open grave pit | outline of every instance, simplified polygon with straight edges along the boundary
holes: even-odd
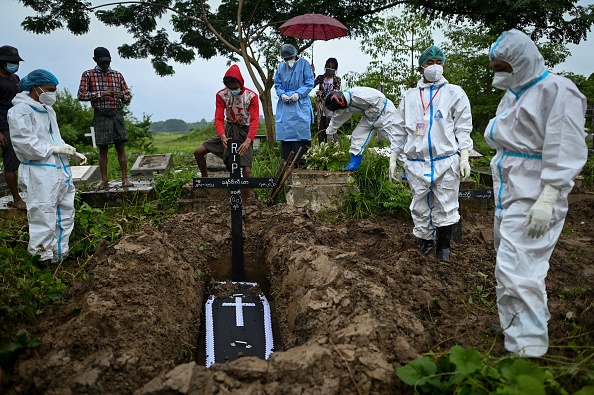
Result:
[[[212,394],[278,394],[282,393],[331,394],[413,393],[395,378],[394,370],[431,349],[448,349],[454,345],[493,347],[493,353],[504,353],[502,342],[486,329],[498,319],[495,305],[478,301],[480,289],[493,291],[494,248],[484,236],[492,226],[492,212],[466,216],[462,245],[453,245],[453,264],[438,266],[432,256],[419,256],[410,219],[376,218],[332,224],[320,221],[311,210],[284,205],[268,206],[250,203],[244,210],[243,221],[246,281],[258,282],[273,306],[276,324],[275,351],[268,360],[248,357],[206,368],[199,353],[205,296],[231,273],[231,220],[227,203],[199,212],[175,215],[156,228],[126,235],[113,246],[101,245],[89,263],[90,280],[72,283],[65,300],[47,312],[29,332],[43,341],[42,347],[22,353],[5,389],[7,394]],[[586,304],[594,294],[592,269],[568,258],[577,252],[584,252],[591,243],[592,227],[581,218],[594,218],[594,208],[588,200],[571,206],[567,224],[577,238],[560,242],[551,260],[550,301],[553,317],[550,328],[551,338],[564,336],[560,316],[570,309],[583,322],[594,319]],[[573,284],[576,278],[589,279],[589,286],[580,300],[564,300],[556,296],[565,284]]]

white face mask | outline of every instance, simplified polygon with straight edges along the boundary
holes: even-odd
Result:
[[[424,68],[424,75],[427,80],[431,82],[434,82],[440,80],[443,75],[443,66],[438,64],[434,64],[428,66]]]
[[[48,106],[52,106],[56,101],[56,92],[45,92],[40,86],[39,88],[43,93],[42,92],[39,96],[39,101],[43,104]]]
[[[495,72],[492,84],[495,87],[502,90],[507,90],[511,88],[513,82],[513,78],[514,74],[513,73],[505,72]]]
[[[290,68],[294,68],[293,67],[296,61],[294,60],[296,59],[289,59],[291,60],[287,60],[286,62]]]

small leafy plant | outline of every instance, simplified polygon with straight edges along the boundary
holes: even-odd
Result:
[[[340,171],[345,166],[348,161],[348,156],[346,152],[342,150],[338,144],[333,142],[323,142],[318,144],[311,146],[303,157],[305,159],[307,168],[312,169],[335,171]]]
[[[354,173],[359,192],[351,194],[345,202],[345,205],[348,215],[355,218],[365,218],[371,216],[382,215],[386,215],[398,217],[406,213],[412,200],[412,194],[406,183],[399,183],[395,184],[388,179],[389,161],[387,157],[379,155],[364,155],[361,167],[358,171]]]
[[[441,355],[431,356],[426,355],[410,362],[396,371],[397,377],[405,383],[414,387],[416,394],[529,394],[533,395],[556,394],[569,394],[559,380],[560,375],[547,367],[541,367],[527,359],[514,357],[497,358],[487,354],[482,354],[471,348],[466,349],[460,346],[454,346],[447,352]],[[575,394],[589,394],[592,387],[585,387]],[[570,369],[565,373],[575,376],[576,372]]]

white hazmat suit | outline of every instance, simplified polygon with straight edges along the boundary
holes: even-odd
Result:
[[[399,155],[403,153],[406,158],[405,168],[409,185],[413,193],[413,198],[410,208],[415,226],[413,232],[416,237],[425,240],[433,240],[435,229],[455,224],[460,220],[458,198],[460,179],[460,158],[458,154],[460,150],[472,150],[473,144],[470,134],[472,130],[472,119],[469,100],[461,87],[449,83],[442,76],[439,80],[425,83],[423,78],[418,82],[417,87],[409,90],[403,96],[394,118],[396,136],[392,142],[392,151]]]
[[[522,356],[542,356],[547,352],[549,343],[547,323],[550,317],[544,281],[549,268],[549,259],[562,230],[568,208],[567,197],[574,184],[574,178],[579,174],[587,159],[584,128],[585,98],[570,80],[550,73],[545,68],[544,61],[536,46],[526,34],[514,29],[502,34],[490,51],[490,60],[507,62],[514,69],[507,82],[510,88],[500,102],[495,117],[489,122],[484,135],[487,143],[497,151],[491,162],[496,209],[494,222],[495,248],[497,253],[495,270],[497,299],[500,320],[505,336],[505,348]],[[542,190],[555,191],[550,200],[550,217],[546,217],[545,227],[550,222],[549,230],[541,236],[530,233],[529,222],[534,221],[533,210],[542,205],[539,201],[549,193]]]
[[[8,116],[11,138],[16,154],[21,162],[18,175],[20,187],[26,192],[27,211],[30,237],[28,251],[33,255],[40,255],[40,260],[50,260],[54,262],[61,260],[69,250],[69,238],[74,226],[74,204],[75,188],[72,181],[68,156],[55,154],[53,147],[66,145],[60,134],[55,113],[52,108],[32,99],[27,92],[21,92],[13,100],[13,107],[8,111]]]
[[[361,156],[365,147],[369,142],[374,133],[385,133],[391,140],[394,136],[394,129],[393,118],[396,109],[392,101],[385,97],[383,93],[375,89],[367,87],[354,87],[344,92],[344,96],[346,100],[348,108],[336,110],[326,131],[327,135],[335,134],[340,127],[354,114],[362,114],[361,119],[352,133],[350,149],[349,151],[352,155]]]

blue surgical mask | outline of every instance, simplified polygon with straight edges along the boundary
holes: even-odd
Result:
[[[7,63],[5,67],[5,69],[8,73],[12,74],[17,72],[19,68],[19,64],[15,64]]]
[[[234,90],[228,89],[229,92],[234,96],[236,96],[240,94],[241,92],[241,88]]]

